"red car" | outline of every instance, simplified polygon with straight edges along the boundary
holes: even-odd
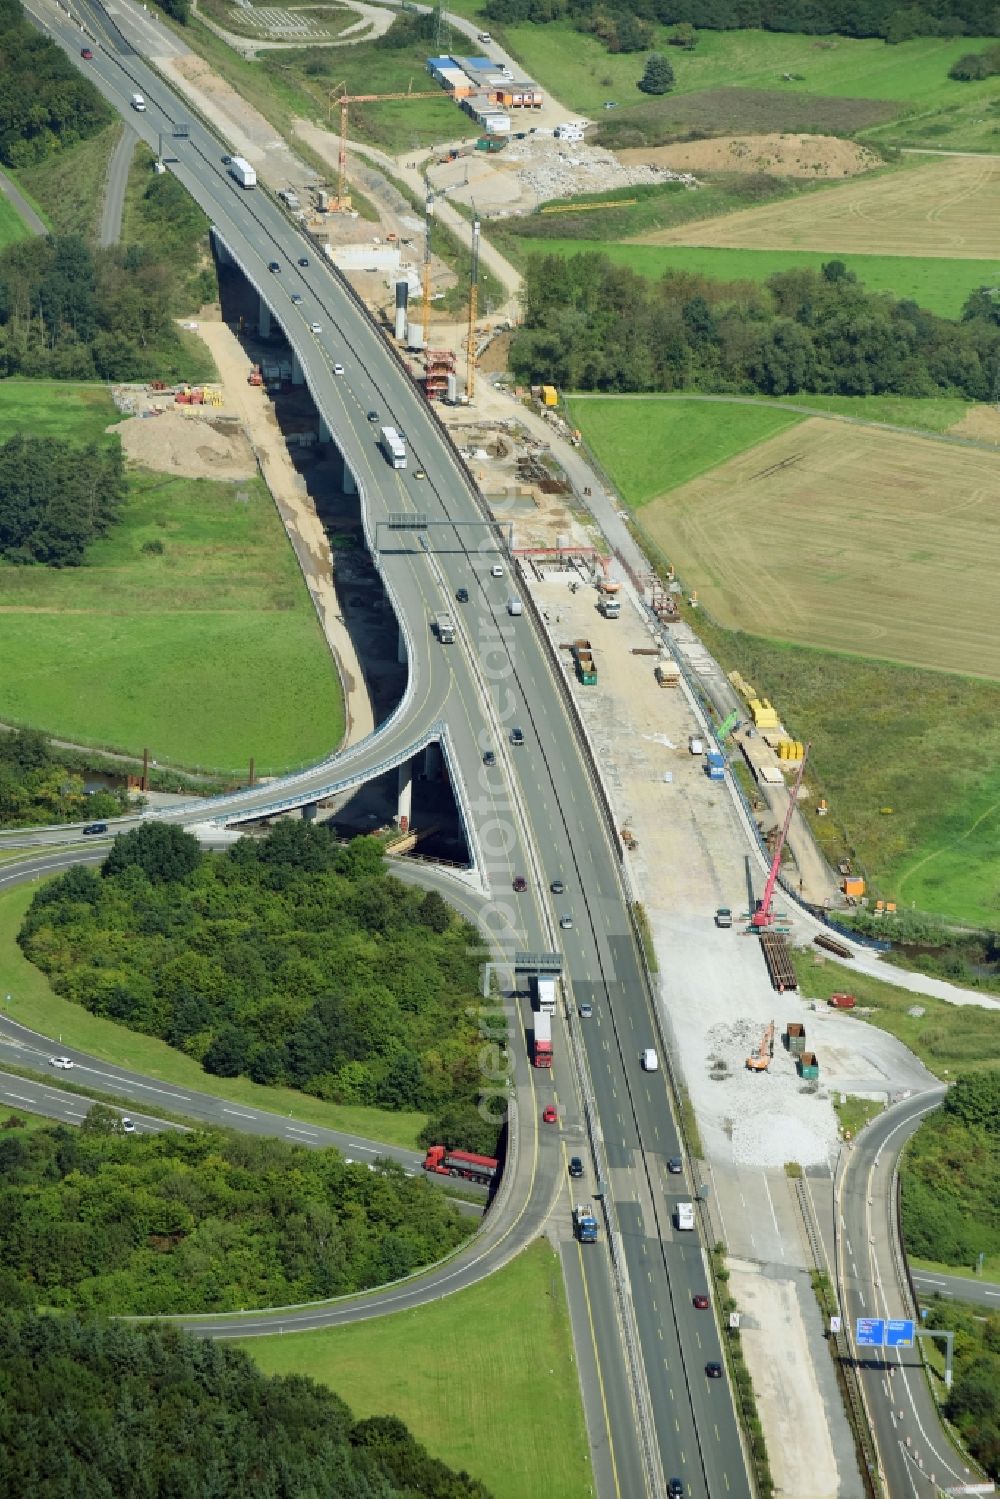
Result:
[[[705,1310],[709,1309],[710,1304],[708,1296],[704,1294],[696,1294],[693,1298],[694,1309]]]
[[[557,1110],[554,1106],[550,1105],[544,1109],[542,1116],[542,1122],[549,1124],[556,1123],[558,1120]]]
[[[93,51],[89,48],[85,47],[81,49],[81,57],[85,60],[93,60]]]

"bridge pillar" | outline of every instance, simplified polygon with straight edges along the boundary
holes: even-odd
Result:
[[[231,267],[237,265],[235,260],[221,236],[216,233],[213,237],[217,259],[220,265]]]
[[[397,821],[401,827],[405,825],[408,829],[411,823],[412,815],[412,761],[405,761],[398,768],[398,786]]]
[[[400,665],[405,665],[408,660],[408,656],[405,637],[401,627],[398,633],[397,660]]]
[[[319,421],[319,442],[322,444],[330,444],[333,440],[332,433],[325,419],[320,414]]]
[[[259,303],[259,308],[258,325],[259,335],[263,338],[269,338],[271,334],[271,315],[270,310],[263,296],[259,295],[258,299]]]
[[[353,473],[345,459],[343,465],[342,491],[345,496],[352,496],[357,494],[357,484]]]
[[[291,383],[296,386],[301,386],[304,382],[304,374],[297,355],[293,354],[292,367]]]
[[[318,802],[311,802],[303,805],[301,809],[302,820],[309,822],[316,820],[318,810]]]
[[[441,779],[441,766],[442,760],[440,746],[435,742],[428,745],[425,750],[423,760],[423,775],[426,780],[431,781]]]

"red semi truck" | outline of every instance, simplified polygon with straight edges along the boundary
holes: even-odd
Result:
[[[539,1012],[534,1014],[534,1037],[533,1060],[535,1067],[551,1067],[553,1060],[552,1031],[551,1015],[545,1012]]]
[[[434,1145],[429,1148],[423,1164],[423,1170],[453,1177],[466,1179],[488,1186],[493,1183],[499,1172],[499,1162],[495,1159],[459,1150],[448,1150],[444,1145]]]

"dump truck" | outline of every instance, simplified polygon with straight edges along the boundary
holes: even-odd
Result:
[[[537,1012],[534,1016],[533,1061],[534,1066],[540,1068],[551,1067],[553,1060],[552,1031],[551,1016],[545,1012]]]
[[[451,615],[444,613],[440,613],[435,616],[434,627],[437,638],[441,644],[449,644],[455,641],[455,625]]]
[[[499,1174],[499,1163],[496,1159],[458,1150],[449,1150],[445,1145],[433,1145],[428,1149],[423,1165],[423,1170],[439,1174],[469,1180],[490,1186]]]
[[[803,1079],[819,1079],[819,1066],[817,1054],[810,1051],[803,1051],[799,1057],[797,1065],[799,1074]]]
[[[592,1206],[588,1204],[576,1204],[573,1210],[573,1222],[575,1235],[580,1243],[593,1243],[597,1241],[598,1233],[598,1222]]]
[[[253,189],[257,183],[257,175],[255,170],[247,160],[238,156],[233,156],[228,165],[229,173],[243,189]]]
[[[803,1024],[796,1022],[787,1022],[785,1036],[787,1049],[790,1053],[798,1055],[804,1052],[805,1046],[805,1028]]]
[[[597,673],[590,641],[585,639],[579,639],[573,643],[572,649],[578,678],[582,685],[597,685]]]

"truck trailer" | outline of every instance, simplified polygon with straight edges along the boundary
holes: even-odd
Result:
[[[229,163],[228,169],[230,174],[243,189],[253,189],[257,183],[257,175],[255,169],[242,157],[234,156]]]
[[[533,1065],[538,1068],[547,1068],[551,1066],[553,1061],[552,1028],[551,1016],[547,1013],[539,1012],[534,1015]]]
[[[532,979],[534,1006],[539,1013],[554,1014],[556,1009],[556,979],[549,977],[538,976]]]
[[[470,1180],[485,1185],[491,1185],[499,1174],[499,1162],[495,1159],[459,1150],[450,1150],[442,1145],[433,1145],[428,1149],[423,1165],[424,1170],[438,1174]]]
[[[675,1207],[675,1224],[677,1229],[683,1231],[690,1231],[694,1229],[694,1211],[692,1202],[678,1202]]]

